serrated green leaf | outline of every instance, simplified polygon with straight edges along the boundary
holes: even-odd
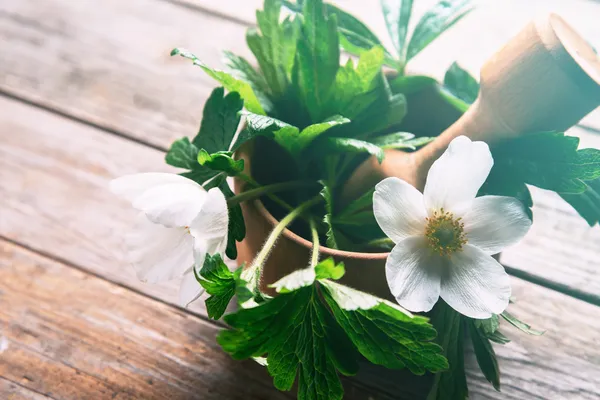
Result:
[[[501,315],[506,321],[523,332],[527,333],[531,335],[538,336],[542,335],[546,332],[537,330],[531,328],[531,326],[521,321],[517,318],[511,314],[506,311],[504,311]]]
[[[277,119],[268,116],[260,115],[249,112],[244,113],[246,123],[232,147],[233,151],[237,150],[241,145],[257,136],[264,136],[273,139],[274,137],[274,132],[283,128],[288,129],[292,128],[297,129],[286,123]]]
[[[383,149],[372,143],[361,140],[349,138],[333,137],[335,138],[327,138],[321,142],[320,150],[328,154],[347,153],[368,153],[375,156],[380,163],[382,162],[385,156]]]
[[[312,122],[319,122],[328,116],[322,114],[330,98],[339,64],[340,51],[336,19],[335,15],[327,16],[322,0],[308,0],[304,2],[302,32],[298,40],[295,61],[292,71],[292,83],[295,90],[309,114]]]
[[[243,57],[235,54],[229,51],[224,51],[224,55],[225,63],[234,77],[247,82],[251,85],[255,93],[263,93],[263,96],[268,90],[268,85],[263,75],[258,71]]]
[[[329,185],[325,182],[321,181],[323,188],[321,194],[325,201],[325,215],[323,221],[327,227],[326,238],[326,243],[327,247],[334,249],[339,249],[335,234],[332,220],[333,208],[333,194],[331,189]]]
[[[353,137],[367,137],[388,129],[395,127],[401,123],[406,114],[407,108],[406,99],[404,95],[400,93],[392,95],[390,90],[389,94],[384,93],[389,90],[389,86],[381,94],[361,115],[354,119],[347,129],[343,130],[345,135]]]
[[[226,173],[229,176],[235,176],[244,170],[244,160],[233,160],[233,152],[221,151],[211,154],[210,154],[204,149],[200,149],[197,157],[197,161],[200,165],[211,169],[217,171]]]
[[[269,287],[274,288],[277,293],[289,293],[297,290],[304,287],[311,286],[314,282],[316,277],[315,268],[310,267],[298,270],[297,270],[285,276],[279,280],[274,283],[269,285]]]
[[[428,76],[418,75],[399,75],[389,81],[390,88],[393,93],[401,93],[407,95],[418,92],[424,89],[429,87],[438,85],[437,80],[433,78]]]
[[[237,251],[236,242],[240,242],[245,238],[246,232],[245,222],[240,204],[228,207],[228,230],[226,254],[230,259],[237,259]],[[232,198],[234,194],[229,185],[226,179],[226,175],[222,175],[216,179],[219,181],[214,183],[222,192],[227,199]]]
[[[493,334],[489,335],[488,338],[489,339],[494,342],[500,344],[506,344],[510,342],[510,339],[506,337],[503,333],[498,330],[496,330]]]
[[[405,132],[398,132],[376,137],[371,140],[372,143],[384,149],[393,149],[414,150],[429,143],[435,139],[431,137],[421,137],[415,138],[413,134]]]
[[[500,391],[500,372],[494,349],[493,348],[488,338],[481,330],[476,327],[475,321],[471,320],[468,323],[469,332],[478,364],[484,376],[493,386],[498,391]]]
[[[219,172],[203,166],[198,163],[197,158],[199,150],[194,144],[190,142],[189,138],[185,137],[173,142],[165,157],[166,163],[175,167],[188,169],[189,171],[180,174],[181,175],[194,181],[201,185],[218,174]]]
[[[379,45],[370,50],[363,52],[360,56],[356,67],[351,59],[348,60],[345,66],[339,68],[336,75],[335,86],[332,99],[327,106],[330,114],[338,113],[352,119],[364,112],[383,93],[379,88],[382,82],[380,78],[382,65],[384,60],[384,54],[383,50]]]
[[[411,0],[381,0],[381,7],[389,34],[402,62],[405,60],[406,48],[406,40],[408,31],[408,27],[412,13],[413,1]]]
[[[296,44],[299,30],[298,25],[288,18],[280,22],[281,7],[282,3],[280,0],[265,0],[263,10],[257,10],[256,15],[259,32],[254,29],[249,29],[246,37],[248,46],[255,56],[265,79],[267,83],[268,90],[275,100],[282,97],[286,92],[290,83],[290,75],[296,50]]]
[[[274,137],[275,141],[290,152],[294,156],[299,156],[302,151],[313,141],[326,131],[336,126],[349,123],[351,121],[343,116],[336,115],[321,123],[314,124],[305,128],[300,132],[296,127],[285,127],[278,130],[274,131]]]
[[[321,302],[314,286],[309,286],[287,293],[283,293],[253,308],[239,310],[235,313],[227,315],[224,319],[233,329],[220,332],[217,339],[220,345],[235,359],[266,356],[269,373],[273,376],[274,386],[280,390],[290,390],[298,375],[298,399],[324,399],[341,400],[343,396],[343,389],[337,373],[354,374],[358,369],[357,352]]]
[[[375,188],[371,189],[349,204],[339,213],[339,217],[344,218],[342,217],[347,217],[359,212],[363,211],[368,208],[372,208],[373,200],[373,195]]]
[[[245,108],[250,111],[257,114],[265,115],[265,112],[258,98],[249,83],[235,78],[230,74],[226,72],[211,68],[205,64],[192,53],[184,49],[176,48],[171,51],[171,56],[179,55],[185,58],[192,60],[193,63],[201,68],[210,76],[222,84],[229,92],[238,92],[242,99],[243,99]]]
[[[471,5],[471,0],[441,0],[423,15],[415,28],[407,48],[406,61],[410,60],[417,54],[448,29],[475,8]]]
[[[427,400],[464,400],[468,398],[468,390],[465,372],[464,359],[464,325],[461,315],[446,304],[443,300],[439,300],[432,312],[431,321],[438,334],[436,341],[444,350],[444,354],[448,360],[449,368],[447,371],[436,374],[433,384],[427,397]]]
[[[498,315],[494,314],[493,313],[492,317],[485,319],[473,319],[472,321],[476,328],[478,329],[487,336],[491,335],[496,332],[499,326],[499,319]]]
[[[231,92],[224,96],[224,87],[219,87],[214,89],[205,103],[201,125],[197,136],[191,141],[198,149],[204,149],[209,153],[213,153],[229,150],[233,138],[237,130],[240,120],[239,112],[243,109],[243,101],[237,92]]]
[[[597,224],[600,224],[600,178],[584,182],[586,184],[586,188],[582,193],[574,194],[570,194],[560,193],[560,196],[572,206],[587,222],[592,227]]]
[[[448,368],[447,360],[441,355],[442,350],[440,346],[430,341],[436,336],[436,332],[424,317],[413,316],[405,310],[387,301],[328,280],[321,281],[323,288],[322,293],[336,320],[341,326],[362,355],[372,363],[394,369],[407,367],[413,374],[422,375],[427,371],[436,372]]]
[[[223,315],[229,303],[235,294],[236,290],[236,284],[233,273],[231,273],[219,254],[212,255],[206,254],[204,263],[199,273],[196,278],[200,284],[210,296],[205,301],[209,318],[218,319]]]
[[[336,264],[332,257],[322,261],[315,266],[316,279],[329,279],[338,280],[342,278],[345,273],[345,268],[343,262]]]
[[[445,73],[444,80],[444,84],[447,89],[460,99],[471,105],[477,98],[480,86],[476,79],[467,71],[454,62]]]
[[[542,132],[524,135],[498,144],[491,149],[494,160],[494,166],[486,183],[487,191],[497,191],[497,187],[508,187],[513,188],[525,183],[564,194],[583,193],[587,187],[585,181],[600,178],[600,150],[592,149],[577,150],[579,139],[575,137],[570,137],[558,132]]]

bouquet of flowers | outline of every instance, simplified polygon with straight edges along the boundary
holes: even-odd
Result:
[[[506,311],[512,294],[507,273],[493,256],[521,239],[532,225],[532,200],[526,183],[558,192],[592,225],[600,219],[600,150],[578,150],[578,139],[556,132],[533,133],[492,146],[459,135],[429,169],[423,191],[396,177],[387,178],[355,198],[344,198],[345,183],[360,164],[370,157],[381,164],[388,148],[411,152],[431,142],[443,129],[411,131],[409,120],[435,118],[435,108],[411,116],[411,98],[430,90],[459,117],[478,96],[478,82],[454,63],[441,83],[427,76],[405,74],[407,62],[472,9],[469,0],[442,0],[425,13],[409,36],[412,0],[382,0],[382,7],[394,49],[385,49],[378,37],[355,17],[321,0],[288,1],[265,0],[264,9],[257,12],[257,28],[249,29],[246,40],[259,65],[226,51],[228,71],[213,69],[187,50],[175,49],[172,53],[189,59],[219,83],[206,102],[198,135],[175,140],[165,157],[168,164],[185,170],[179,174],[145,173],[117,178],[110,187],[140,211],[139,226],[129,239],[131,260],[139,278],[152,284],[181,277],[180,302],[185,307],[205,293],[209,318],[223,319],[228,326],[216,340],[235,359],[253,358],[267,368],[279,390],[290,390],[296,380],[299,399],[342,399],[343,391],[339,376],[356,374],[361,359],[391,369],[406,368],[416,375],[432,374],[429,399],[465,399],[468,393],[462,353],[465,340],[471,340],[482,374],[500,391],[499,369],[491,342],[503,344],[510,340],[499,330],[500,319],[528,334],[541,334]],[[366,263],[354,281],[346,280],[346,267],[336,255],[360,251],[381,254],[385,265],[380,276]],[[306,256],[270,261],[270,256],[289,231],[311,244]],[[273,218],[272,229],[262,237],[250,223],[249,205],[259,202]],[[380,290],[370,293],[360,286],[360,277],[372,274],[381,280]],[[252,238],[261,246],[257,252],[243,246]],[[281,272],[276,280],[267,279],[267,267]],[[231,271],[226,261],[238,259],[239,267]],[[236,193],[229,187],[229,177],[236,179]],[[339,62],[344,53],[352,55],[345,64]]]

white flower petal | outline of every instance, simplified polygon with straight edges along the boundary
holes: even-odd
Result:
[[[132,202],[133,207],[145,213],[150,220],[168,227],[180,227],[189,226],[202,207],[206,196],[206,191],[199,185],[191,180],[175,174],[159,173],[145,173],[125,176],[111,181],[111,190]]]
[[[483,142],[473,142],[465,136],[459,136],[453,140],[439,159],[434,162],[429,171],[424,191],[425,204],[429,212],[443,208],[447,211],[456,212],[470,205],[480,188],[487,178],[493,165],[493,160],[487,144]]]
[[[498,253],[507,247],[515,244],[523,238],[531,226],[532,222],[528,217],[525,211],[524,205],[518,200],[512,197],[494,196],[483,196],[475,199],[470,210],[463,216],[463,220],[467,237],[468,243],[479,248],[488,254],[494,254]]]
[[[399,178],[391,177],[383,180],[376,185],[376,189],[373,196],[373,208],[375,217],[379,225],[386,235],[396,243],[398,243],[409,237],[419,235],[424,233],[425,226],[427,215],[422,194],[412,186]]]
[[[411,237],[397,244],[392,251],[386,262],[386,276],[391,292],[402,307],[415,312],[430,311],[440,296],[441,265],[441,258],[431,252],[426,246],[426,241],[424,237]]]
[[[139,279],[145,282],[156,283],[179,277],[194,264],[193,247],[194,242],[192,236],[183,228],[169,228],[150,222],[142,213],[138,219],[138,223],[135,231],[126,238],[129,249],[129,256]]]
[[[447,269],[442,277],[440,294],[443,300],[460,313],[471,318],[483,319],[488,318],[493,314],[499,314],[505,310],[508,304],[511,291],[509,277],[502,266],[496,260],[476,247],[466,244],[461,251],[453,254],[447,264]]]
[[[228,214],[227,202],[222,192],[218,188],[213,188],[208,191],[206,199],[202,208],[190,226],[190,232],[196,242],[202,241],[206,243],[207,250],[212,252],[211,254],[224,252],[227,244],[228,226],[229,219]]]
[[[204,289],[196,279],[192,267],[184,274],[180,287],[179,296],[179,303],[182,307],[186,307],[199,298],[204,291]]]

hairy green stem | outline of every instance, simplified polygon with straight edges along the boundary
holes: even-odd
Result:
[[[239,204],[239,203],[257,198],[263,195],[268,195],[272,193],[280,191],[284,191],[295,188],[309,186],[317,184],[313,181],[301,180],[296,181],[284,182],[263,186],[258,187],[254,189],[248,190],[230,198],[227,202],[229,207]]]
[[[309,222],[311,231],[313,247],[311,257],[310,267],[313,268],[318,264],[320,248],[319,237],[316,224],[314,218],[311,218]]]
[[[366,243],[365,246],[368,247],[373,247],[390,246],[394,246],[395,244],[391,239],[386,237],[387,238],[382,238],[373,240]]]

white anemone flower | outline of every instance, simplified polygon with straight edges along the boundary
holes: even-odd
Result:
[[[434,162],[428,174],[423,194],[406,182],[397,178],[386,178],[377,185],[373,199],[374,213],[380,227],[395,244],[386,262],[386,277],[390,289],[399,304],[409,310],[417,312],[431,310],[440,297],[455,310],[468,317],[480,319],[488,318],[505,310],[508,304],[511,293],[509,278],[503,267],[492,256],[523,238],[532,225],[522,203],[515,198],[499,196],[475,196],[487,178],[494,163],[488,146],[483,142],[474,142],[463,136],[454,139],[441,157]]]
[[[165,173],[143,173],[124,176],[113,180],[110,185],[112,191],[130,201],[135,209],[141,211],[135,230],[127,239],[130,260],[139,279],[144,282],[157,283],[182,277],[179,296],[179,301],[182,306],[187,306],[203,293],[203,289],[195,278],[194,267],[197,273],[203,265],[206,254],[223,254],[227,244],[228,218],[227,202],[221,191],[216,188],[206,191],[202,186],[191,180],[175,174]]]

